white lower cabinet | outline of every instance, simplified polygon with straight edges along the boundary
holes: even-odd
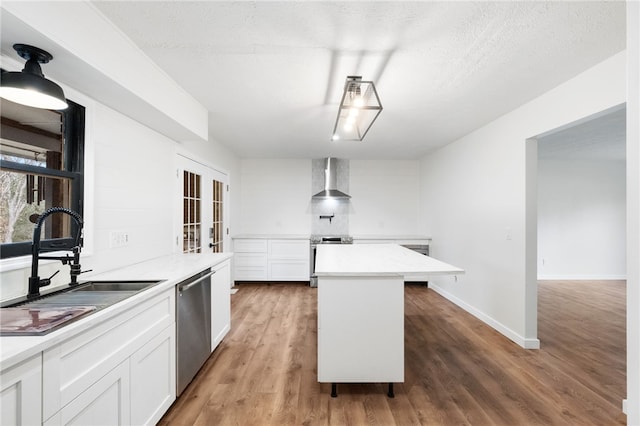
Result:
[[[268,253],[267,240],[257,239],[234,239],[234,279],[242,281],[259,281],[268,279]]]
[[[175,291],[173,288],[97,325],[90,330],[79,334],[43,352],[42,384],[43,388],[43,418],[47,425],[92,424],[126,425],[131,424],[155,424],[175,399]]]
[[[310,277],[310,243],[308,239],[252,239],[236,238],[234,242],[234,280],[239,281],[308,281]]]
[[[175,365],[175,327],[172,325],[153,338],[140,349],[133,354],[130,359],[131,411],[131,425],[156,424],[176,398]]]
[[[230,330],[230,304],[231,268],[229,259],[212,268],[215,272],[212,276],[211,283],[211,351],[215,349]]]
[[[1,390],[0,397],[0,425],[37,425],[41,423],[42,419],[41,401],[42,395],[42,356],[39,354],[14,366],[7,370],[3,371],[0,377]]]
[[[308,281],[310,278],[310,268],[309,264],[310,254],[310,244],[309,240],[283,239],[270,239],[268,242],[268,261],[269,279],[273,281]]]
[[[267,253],[234,253],[235,275],[235,280],[246,281],[259,281],[268,279],[268,270]]]
[[[93,425],[97,426],[124,425],[131,424],[130,415],[130,409],[131,405],[130,398],[131,391],[130,386],[129,361],[128,359],[109,372],[45,422],[45,426],[58,425]]]

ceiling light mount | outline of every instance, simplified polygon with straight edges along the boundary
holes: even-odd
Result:
[[[347,76],[344,87],[343,95],[339,107],[335,125],[334,126],[332,140],[351,140],[362,141],[373,123],[383,109],[374,84],[372,81],[363,81],[361,76]]]
[[[47,63],[53,59],[52,55],[46,51],[36,47],[24,44],[14,44],[13,47],[19,56],[27,61],[25,65],[25,70],[38,75],[44,77],[41,70],[40,63]]]
[[[54,58],[51,54],[39,48],[24,44],[14,44],[13,47],[21,58],[26,60],[25,66],[21,72],[3,72],[0,76],[0,97],[13,102],[37,108],[57,110],[65,109],[68,105],[61,87],[52,81],[45,78],[42,72],[40,64],[47,63]]]

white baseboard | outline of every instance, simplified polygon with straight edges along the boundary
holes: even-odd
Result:
[[[491,317],[478,310],[442,288],[430,282],[429,288],[433,290],[461,308],[468,312],[508,338],[525,349],[540,349],[540,343],[539,339],[525,338]]]
[[[537,278],[539,280],[599,280],[625,280],[627,279],[626,275],[622,274],[611,274],[609,275],[599,274],[539,274]]]
[[[624,414],[627,414],[627,399],[624,399],[622,402],[622,410]]]

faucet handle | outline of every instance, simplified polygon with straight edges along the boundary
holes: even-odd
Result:
[[[59,270],[56,271],[56,272],[52,274],[49,278],[42,279],[39,281],[39,285],[40,287],[44,287],[50,285],[51,283],[51,279],[61,271]]]

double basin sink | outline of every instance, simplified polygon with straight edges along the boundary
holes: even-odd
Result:
[[[34,299],[15,302],[2,309],[0,334],[5,335],[42,335],[68,324],[75,320],[110,306],[136,294],[141,291],[151,288],[162,281],[92,281],[79,284],[75,286]]]

